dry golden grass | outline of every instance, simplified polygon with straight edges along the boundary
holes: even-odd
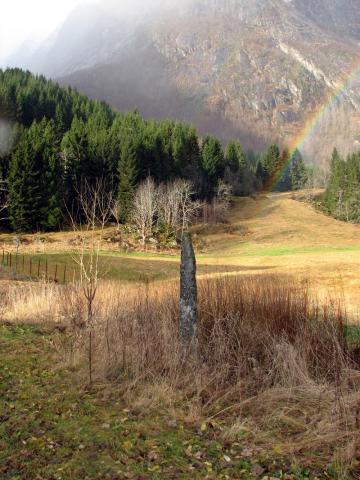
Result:
[[[360,232],[360,226],[337,221],[318,212],[308,204],[297,201],[304,195],[301,193],[269,194],[251,198],[237,199],[228,217],[228,224],[224,226],[206,227],[200,226],[193,229],[203,247],[198,252],[199,279],[222,275],[254,275],[273,274],[290,275],[299,283],[305,282],[311,285],[315,293],[325,299],[329,296],[342,298],[345,302],[348,311],[354,320],[360,317]],[[123,255],[117,245],[103,241],[100,246],[106,256],[105,262],[112,278],[134,281],[140,278],[138,272],[147,271],[145,264],[149,261],[149,267],[154,274],[151,278],[175,278],[179,257],[174,251],[172,256],[153,252],[145,254],[137,253],[131,256]],[[70,242],[77,236],[72,232],[59,232],[45,235],[49,241],[43,245],[32,241],[40,235],[28,236],[32,243],[20,247],[20,253],[35,254],[71,253],[75,248]],[[15,250],[12,240],[13,235],[0,235],[0,243],[8,250]],[[102,235],[99,231],[99,237],[109,235],[113,229],[109,228]],[[60,262],[67,262],[64,257]]]
[[[305,459],[318,468],[336,465],[340,478],[354,478],[359,475],[360,429],[360,345],[348,345],[343,333],[347,319],[355,320],[359,308],[360,252],[359,227],[328,218],[285,194],[273,194],[255,199],[238,199],[229,216],[230,227],[201,228],[200,236],[209,244],[207,253],[199,255],[199,357],[186,357],[178,335],[178,286],[175,280],[142,285],[109,281],[100,281],[95,301],[93,326],[87,324],[86,303],[81,286],[23,282],[0,282],[0,320],[12,323],[51,323],[68,333],[58,335],[54,345],[63,362],[80,368],[83,382],[87,382],[89,351],[89,331],[92,330],[92,366],[95,381],[121,396],[139,416],[162,410],[188,424],[217,429],[225,441],[245,442],[250,453],[259,450],[297,460]],[[173,268],[178,259],[142,255],[130,259],[137,266],[151,257],[153,267],[170,264]],[[70,234],[52,235],[51,248],[64,251]]]
[[[345,474],[359,470],[356,461],[360,446],[359,414],[360,374],[356,362],[355,345],[349,346],[344,338],[345,314],[338,301],[324,303],[311,296],[307,286],[294,283],[290,277],[264,276],[207,278],[199,282],[199,357],[186,357],[178,335],[178,286],[175,281],[142,285],[122,285],[118,282],[100,282],[94,306],[92,357],[94,380],[122,397],[132,411],[141,416],[163,412],[187,424],[216,428],[227,441],[245,441],[249,451],[265,451],[300,461],[305,458],[318,467],[336,464]],[[54,345],[63,362],[81,369],[83,383],[88,381],[89,328],[87,324],[86,302],[80,285],[28,284],[19,282],[2,286],[1,319],[9,322],[54,323],[67,334],[59,334]]]
[[[199,357],[186,357],[178,335],[178,286],[176,282],[123,286],[117,282],[100,282],[94,306],[93,343],[93,373],[95,381],[112,389],[125,400],[132,411],[142,417],[161,410],[187,424],[211,426],[219,430],[226,441],[245,441],[251,451],[258,449],[300,461],[304,458],[324,467],[336,463],[344,472],[357,471],[356,460],[360,445],[359,414],[360,374],[353,353],[355,346],[348,346],[344,338],[345,314],[338,302],[323,302],[311,297],[306,286],[296,284],[288,277],[270,276],[252,277],[206,279],[199,282]],[[87,382],[89,343],[89,329],[83,292],[79,285],[18,284],[6,287],[1,318],[13,322],[59,322],[68,334],[59,334],[55,346],[64,362],[83,369],[82,381]]]
[[[309,283],[316,294],[324,297],[340,297],[345,300],[346,306],[353,319],[359,318],[360,308],[360,226],[337,221],[318,212],[308,204],[297,201],[304,194],[300,193],[296,194],[274,194],[264,195],[254,198],[237,199],[228,219],[235,233],[213,233],[206,236],[209,247],[209,254],[202,256],[197,260],[199,264],[205,263],[210,266],[232,266],[235,270],[243,267],[244,273],[249,274],[247,269],[251,268],[254,275],[261,275],[271,273],[291,275],[296,281]],[[236,233],[238,227],[246,233],[245,237]]]

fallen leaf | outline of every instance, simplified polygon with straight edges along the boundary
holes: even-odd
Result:
[[[251,471],[252,475],[256,476],[257,477],[261,476],[265,471],[260,465],[256,464],[252,467]]]
[[[158,461],[160,457],[160,455],[156,452],[154,451],[150,451],[147,455],[148,460],[152,462]]]
[[[131,441],[127,441],[123,442],[122,446],[124,450],[129,450],[133,448],[133,445]]]

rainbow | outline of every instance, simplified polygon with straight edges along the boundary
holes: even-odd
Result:
[[[340,101],[342,96],[353,86],[354,82],[360,79],[360,60],[358,56],[352,63],[349,69],[341,77],[334,89],[330,90],[323,104],[309,116],[303,128],[297,136],[290,142],[290,152],[289,161],[283,166],[281,171],[277,173],[271,181],[271,191],[275,188],[279,180],[288,167],[296,151],[301,151],[307,142],[317,134],[323,122],[329,115],[335,103]]]

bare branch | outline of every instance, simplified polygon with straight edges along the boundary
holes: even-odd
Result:
[[[149,177],[139,186],[136,192],[133,205],[132,219],[137,228],[141,238],[142,244],[145,246],[147,239],[151,237],[152,231],[155,224],[158,211],[158,192],[153,179]]]
[[[160,186],[158,195],[159,201],[159,221],[162,222],[170,227],[174,235],[180,230],[184,230],[188,228],[196,215],[200,205],[198,202],[193,201],[194,192],[192,183],[183,179],[178,179],[168,184]]]
[[[93,346],[94,326],[96,319],[95,302],[98,288],[99,270],[99,263],[101,234],[112,215],[114,204],[113,194],[106,191],[106,186],[103,179],[99,179],[92,185],[86,180],[78,192],[77,191],[80,217],[80,222],[70,214],[69,207],[67,209],[71,223],[80,240],[80,244],[73,257],[79,268],[81,285],[87,308],[86,319],[86,326],[89,336],[89,346],[88,350],[89,366],[89,378],[90,384],[92,383]]]
[[[77,191],[80,208],[83,217],[85,221],[85,226],[87,230],[93,230],[97,228],[103,229],[110,219],[112,214],[113,194],[106,191],[106,187],[104,179],[97,179],[93,186],[86,179],[82,185],[81,189]]]
[[[118,199],[117,198],[113,198],[110,204],[110,212],[112,216],[115,220],[117,225],[117,229],[119,232],[120,228],[120,203]]]
[[[8,198],[8,194],[7,181],[3,180],[0,179],[0,215],[7,210],[9,206]],[[7,217],[0,217],[0,221],[6,220],[9,218]]]

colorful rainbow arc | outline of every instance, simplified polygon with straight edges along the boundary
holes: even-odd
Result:
[[[297,150],[301,151],[306,142],[317,133],[323,121],[330,113],[335,103],[340,100],[342,95],[346,92],[353,86],[354,82],[360,79],[360,59],[358,56],[348,70],[342,77],[337,86],[329,92],[324,103],[309,117],[300,133],[292,140],[291,144],[289,160],[282,168],[281,172],[277,172],[271,183],[271,191],[275,188],[279,180],[288,167],[294,155]]]

